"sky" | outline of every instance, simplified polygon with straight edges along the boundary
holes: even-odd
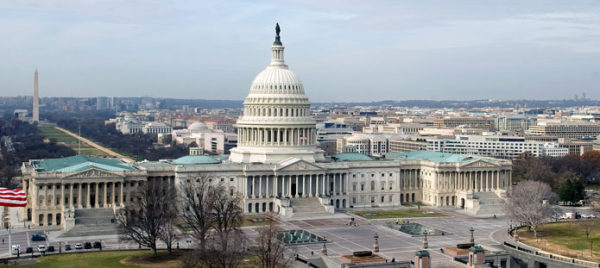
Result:
[[[0,92],[0,96],[32,95],[34,69],[39,69],[41,97],[146,96],[172,98],[243,100],[248,93],[253,78],[269,64],[275,23],[279,21],[286,63],[302,79],[307,96],[314,102],[356,102],[388,100],[557,99],[569,99],[584,91],[589,98],[600,99],[600,1],[510,0],[497,1],[425,0],[404,1],[324,0],[235,1],[185,0],[0,0]]]

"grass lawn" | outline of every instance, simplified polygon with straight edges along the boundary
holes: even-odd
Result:
[[[399,210],[378,210],[356,211],[352,211],[349,213],[353,214],[358,215],[367,219],[374,219],[397,218],[407,218],[430,217],[446,217],[447,215],[440,213],[434,212],[430,210],[424,209],[419,210],[417,209],[403,209]]]
[[[543,225],[538,228],[538,235],[539,239],[533,238],[533,232],[529,232],[527,228],[525,227],[518,230],[520,241],[544,250],[565,256],[577,258],[581,258],[582,248],[584,245],[583,252],[584,259],[598,262],[600,259],[600,230],[596,229],[589,234],[590,239],[586,240],[586,235],[577,221],[572,222],[562,222]],[[594,257],[590,257],[590,241],[591,239],[594,242],[592,248]],[[600,226],[600,220],[596,220],[596,226]]]
[[[49,139],[55,139],[57,143],[69,147],[82,155],[85,155],[97,157],[104,157],[109,155],[83,142],[80,147],[78,139],[59,130],[55,128],[55,125],[44,125],[38,127],[40,133]]]
[[[409,207],[413,207],[422,206],[420,207],[426,206],[426,205],[420,202],[417,202],[413,203],[402,203],[402,206]]]
[[[42,135],[43,135],[47,138],[52,139],[56,139],[57,144],[58,143],[74,143],[78,142],[78,139],[63,132],[55,128],[55,126],[48,125],[44,126],[39,126],[38,128]]]
[[[18,266],[21,267],[63,268],[92,267],[140,267],[136,265],[127,265],[120,262],[125,258],[151,254],[147,249],[146,251],[114,251],[96,252],[72,254],[65,254],[42,257],[38,258],[39,262],[38,264],[32,265]]]

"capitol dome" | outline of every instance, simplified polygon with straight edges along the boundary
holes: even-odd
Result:
[[[324,152],[316,147],[316,122],[311,115],[309,99],[305,95],[304,87],[299,77],[287,67],[284,61],[284,48],[279,37],[279,26],[277,26],[275,41],[271,48],[271,61],[267,68],[259,73],[251,83],[249,95],[245,98],[243,115],[237,120],[238,134],[238,142],[237,147],[231,150],[230,161],[238,163],[275,163],[291,158],[299,158],[308,162],[324,161]]]

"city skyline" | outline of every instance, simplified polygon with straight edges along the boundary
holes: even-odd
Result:
[[[154,97],[237,100],[243,99],[254,74],[263,68],[269,52],[265,47],[274,34],[273,24],[278,21],[282,27],[282,40],[287,49],[288,64],[298,73],[312,102],[348,102],[419,99],[444,100],[467,99],[570,99],[584,91],[589,99],[599,99],[596,87],[600,72],[595,64],[600,57],[594,30],[600,28],[600,16],[593,2],[582,2],[573,7],[559,2],[498,4],[463,1],[451,4],[440,2],[378,2],[373,6],[364,6],[358,2],[350,4],[305,2],[262,3],[250,5],[240,2],[194,4],[182,2],[171,4],[155,1],[145,5],[138,3],[120,3],[120,10],[110,9],[110,3],[78,3],[61,5],[31,1],[18,3],[1,3],[5,17],[0,31],[14,38],[0,45],[7,61],[0,70],[5,96],[30,95],[32,86],[31,73],[37,66],[41,74],[40,97],[150,96]]]

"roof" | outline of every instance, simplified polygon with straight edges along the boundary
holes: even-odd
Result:
[[[333,157],[337,160],[335,161],[370,161],[374,160],[370,157],[366,155],[359,153],[339,153],[341,154],[337,154]]]
[[[216,164],[221,163],[221,161],[217,159],[210,156],[200,155],[187,155],[189,156],[184,156],[177,159],[173,161],[174,164],[178,164],[182,165],[189,164]]]
[[[418,151],[413,151],[401,153],[394,153],[386,154],[386,158],[393,159],[423,160],[434,162],[457,163],[455,162],[467,163],[472,162],[478,160],[491,161],[486,158],[482,158],[471,156],[454,154],[438,152],[427,151],[417,150]]]
[[[133,169],[131,166],[119,160],[115,159],[100,158],[80,155],[53,159],[33,160],[34,169],[39,172],[49,171],[58,172],[78,172],[93,168],[108,171],[116,171],[129,170]]]

